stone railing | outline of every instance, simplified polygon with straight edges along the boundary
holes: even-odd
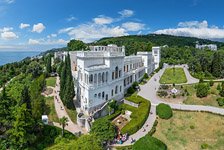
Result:
[[[139,106],[140,105],[135,103],[124,99],[123,101],[124,103],[125,104],[138,108]]]

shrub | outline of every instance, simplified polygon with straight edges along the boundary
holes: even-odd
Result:
[[[175,83],[173,83],[173,87],[175,87]]]
[[[161,97],[166,97],[168,95],[167,91],[158,91],[158,95]]]
[[[174,93],[173,98],[176,98],[176,95]]]
[[[206,149],[210,147],[209,146],[207,143],[203,143],[201,146],[202,149]]]
[[[123,110],[128,110],[132,112],[131,116],[131,121],[121,129],[121,131],[123,134],[128,133],[129,135],[133,134],[139,130],[144,124],[148,117],[150,109],[150,101],[147,100],[137,95],[133,95],[124,99],[135,103],[140,104],[138,108],[133,107],[125,104],[122,104]]]
[[[197,97],[201,97],[199,98],[206,97],[208,94],[208,88],[207,84],[201,83],[198,84],[196,89],[197,89],[196,93]]]
[[[137,89],[135,88],[139,85],[138,82],[133,82],[132,87],[133,89]]]
[[[168,88],[169,90],[169,86],[164,84],[162,86],[161,84],[161,89],[167,90]]]
[[[210,86],[213,86],[214,85],[214,81],[212,80],[210,80],[209,83]]]
[[[144,79],[148,79],[149,77],[147,73],[145,73],[143,77]]]
[[[221,85],[219,83],[217,86],[217,90],[220,91],[221,91]]]
[[[190,125],[190,129],[194,129],[196,127],[194,125]]]
[[[219,95],[222,97],[224,97],[224,89],[222,89],[221,91],[220,89]]]
[[[129,94],[133,94],[135,91],[133,87],[132,86],[128,88],[127,93]]]
[[[156,108],[156,113],[160,118],[164,119],[168,119],[172,117],[173,113],[171,107],[169,105],[161,103],[162,104],[159,104]]]
[[[158,122],[156,119],[155,121],[152,128],[151,129],[148,134],[151,136],[156,132],[156,129]]]
[[[141,138],[137,141],[135,143],[133,146],[133,150],[167,150],[167,147],[163,142],[156,138],[149,135],[147,135]]]
[[[219,106],[224,106],[224,98],[217,98],[216,101],[218,102]]]

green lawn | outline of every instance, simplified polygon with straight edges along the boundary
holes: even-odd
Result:
[[[167,68],[160,79],[160,83],[163,84],[171,84],[176,83],[174,84],[186,83],[187,81],[186,76],[183,69],[181,68],[174,68],[176,69],[171,68]]]
[[[59,122],[59,120],[55,109],[54,102],[54,98],[52,97],[45,97],[46,107],[46,112],[48,116],[49,120],[49,121],[54,122]]]
[[[201,149],[202,144],[203,145],[207,145],[207,149],[219,150],[223,150],[224,144],[224,132],[223,128],[224,124],[224,116],[215,115],[210,113],[200,112],[191,112],[177,111],[173,111],[173,117],[168,120],[160,119],[158,119],[158,124],[156,128],[156,131],[153,136],[159,139],[167,145],[170,150],[176,149],[179,150],[193,150],[197,149],[197,150]]]
[[[220,82],[215,82],[217,83],[213,83],[215,84],[210,88],[208,96],[203,98],[198,98],[196,95],[196,89],[193,87],[197,84],[191,85],[183,85],[184,89],[188,89],[187,90],[189,94],[189,96],[187,96],[186,100],[184,100],[185,105],[186,104],[193,105],[205,105],[209,106],[222,107],[220,106],[219,106],[217,101],[216,100],[216,99],[221,96],[219,96],[219,91],[217,90],[217,86],[219,83]]]
[[[75,109],[75,108],[68,109],[65,105],[66,112],[68,113],[68,114],[71,120],[75,123],[77,122],[77,113]]]
[[[55,86],[56,82],[56,78],[54,77],[50,77],[46,79],[46,86],[56,87]]]

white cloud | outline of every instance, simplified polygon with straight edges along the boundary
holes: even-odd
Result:
[[[57,34],[51,34],[46,37],[48,38],[53,38],[57,37]]]
[[[31,39],[29,39],[28,42],[28,44],[32,45],[36,45],[40,44],[39,40]]]
[[[15,0],[0,0],[0,2],[7,3],[7,4],[11,4],[15,2]]]
[[[2,39],[7,40],[11,40],[19,38],[16,34],[16,32],[15,34],[12,30],[14,29],[11,27],[5,27],[1,29],[0,28],[1,37]]]
[[[35,24],[34,23],[32,32],[34,32],[41,33],[46,27],[42,24],[44,23],[37,23],[39,24]]]
[[[22,29],[30,27],[30,24],[21,23],[20,25],[20,29]]]
[[[69,21],[68,22],[75,20],[77,20],[77,18],[73,16],[71,16],[65,20]]]
[[[29,39],[28,42],[29,45],[65,45],[69,42],[63,39],[58,39],[54,40],[48,39]]]
[[[10,40],[18,38],[18,37],[15,33],[11,31],[9,31],[1,33],[1,38],[5,40]]]
[[[11,27],[5,27],[1,29],[0,28],[0,32],[7,32],[13,30],[13,28]]]
[[[195,28],[207,28],[208,26],[208,22],[205,20],[201,22],[197,21],[192,21],[182,22],[178,23],[179,28],[180,27]]]
[[[76,27],[71,27],[63,29],[60,30],[59,33],[66,33],[72,38],[78,39],[83,41],[86,42],[91,42],[104,37],[115,37],[119,36],[128,35],[128,34],[125,29],[119,26],[111,27],[109,27],[105,25],[100,25],[93,23],[89,23],[87,24],[82,24]]]
[[[145,24],[133,22],[125,22],[127,23],[123,23],[122,26],[124,28],[128,31],[136,31],[143,30],[145,25]]]
[[[197,22],[199,21],[193,21],[189,22],[182,22],[177,25],[180,27],[176,28],[164,29],[155,31],[154,33],[159,34],[164,34],[180,36],[187,36],[200,38],[209,39],[220,39],[224,38],[224,28],[218,28],[217,26],[213,26],[209,27],[207,21]]]
[[[108,17],[104,16],[102,16],[102,15],[98,17],[93,19],[93,21],[97,24],[103,25],[104,24],[109,24],[113,22],[113,18]]]
[[[132,10],[125,9],[119,12],[118,13],[123,17],[130,17],[134,15],[134,11]]]

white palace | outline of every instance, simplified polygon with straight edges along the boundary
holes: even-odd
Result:
[[[160,57],[160,47],[153,47],[151,52],[138,52],[137,55],[129,56],[125,56],[125,46],[119,47],[113,44],[106,46],[90,46],[90,51],[76,51],[70,52],[70,54],[72,69],[75,85],[76,95],[76,99],[79,105],[79,111],[86,115],[84,116],[89,116],[104,106],[110,99],[119,100],[123,98],[126,91],[131,86],[133,82],[141,80],[145,73],[150,74],[157,68],[159,67]],[[56,52],[55,57],[61,57],[62,54],[67,55],[64,53],[60,54]]]

